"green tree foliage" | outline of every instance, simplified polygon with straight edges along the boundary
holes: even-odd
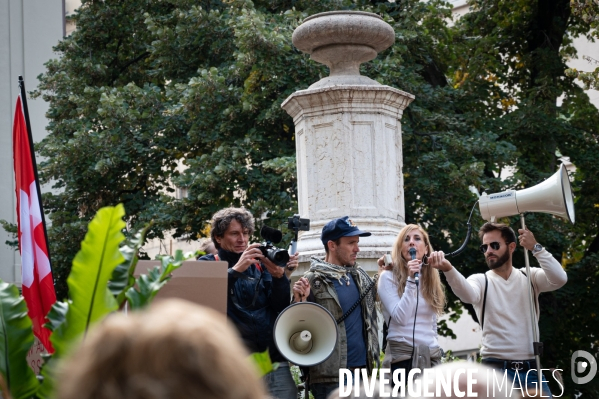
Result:
[[[61,193],[46,197],[46,208],[52,215],[51,241],[58,282],[62,281],[74,254],[69,244],[85,234],[85,222],[101,205],[124,202],[131,226],[155,220],[148,237],[161,236],[163,229],[175,229],[176,236],[201,231],[212,213],[227,205],[245,205],[257,215],[268,213],[270,224],[279,225],[296,205],[294,122],[279,106],[293,91],[304,89],[328,72],[292,46],[291,33],[304,17],[318,12],[344,8],[378,12],[396,29],[397,44],[363,67],[363,73],[417,95],[406,116],[405,127],[406,158],[413,167],[407,173],[422,180],[406,179],[409,201],[420,218],[434,220],[448,210],[463,216],[473,200],[467,189],[447,195],[437,188],[447,185],[480,186],[485,180],[481,158],[497,157],[508,163],[513,148],[508,144],[487,139],[483,128],[472,133],[471,122],[479,117],[457,106],[463,96],[447,84],[445,74],[450,57],[451,35],[444,21],[451,13],[439,2],[424,4],[412,0],[403,3],[330,1],[316,2],[194,2],[186,1],[133,3],[87,1],[75,17],[78,30],[56,47],[62,58],[49,62],[37,94],[51,102],[49,136],[38,146],[47,160],[41,167],[43,180],[54,179]],[[172,192],[171,182],[188,190],[189,197],[179,201],[164,193]],[[451,158],[474,152],[478,154],[456,164]],[[443,181],[432,181],[430,170],[439,169]],[[423,206],[434,198],[444,206]],[[452,205],[457,202],[465,205],[456,211]],[[461,223],[451,222],[450,231]],[[449,226],[439,224],[438,231]]]
[[[571,0],[572,15],[584,22],[584,26],[580,33],[585,35],[591,42],[599,39],[599,2],[596,0]],[[565,70],[566,76],[578,78],[582,83],[585,89],[592,89],[599,90],[599,61],[599,57],[595,54],[578,54],[589,63],[589,69],[594,69],[590,71],[580,71],[574,68]]]
[[[567,265],[570,283],[556,293],[542,294],[541,332],[546,345],[544,365],[561,367],[569,375],[569,355],[578,348],[596,352],[597,301],[591,293],[597,274],[595,258],[599,247],[596,202],[599,188],[592,177],[598,170],[597,128],[599,115],[584,93],[566,73],[565,60],[576,53],[570,42],[575,35],[592,35],[593,22],[566,0],[472,0],[471,12],[450,27],[450,6],[440,1],[261,0],[201,1],[179,0],[87,0],[74,17],[78,29],[55,48],[61,58],[48,62],[37,93],[49,102],[50,134],[38,146],[46,161],[39,167],[44,181],[54,181],[59,193],[44,197],[53,224],[49,231],[52,259],[60,297],[67,296],[66,277],[89,220],[100,207],[123,202],[130,228],[154,221],[146,236],[159,238],[165,230],[174,230],[176,236],[199,234],[214,211],[229,205],[244,205],[256,215],[267,214],[266,224],[277,226],[296,209],[295,150],[293,121],[279,106],[291,94],[327,75],[327,70],[293,47],[290,35],[306,16],[319,12],[341,9],[372,11],[382,16],[396,30],[396,44],[362,67],[362,74],[416,95],[402,119],[405,184],[406,221],[426,225],[436,249],[454,251],[464,238],[468,216],[478,193],[524,188],[538,183],[555,172],[561,154],[569,157],[576,167],[573,186],[576,197],[577,224],[573,227],[546,215],[529,215],[527,221],[540,242]],[[464,253],[451,261],[466,275],[486,270],[475,238]],[[188,198],[174,200],[172,184],[188,189]],[[577,387],[568,382],[567,391],[596,392],[596,385]],[[483,222],[474,211],[473,224],[475,231]],[[449,303],[457,315],[461,311],[459,303]],[[522,251],[518,251],[514,262],[521,265]],[[517,229],[518,218],[508,220]]]

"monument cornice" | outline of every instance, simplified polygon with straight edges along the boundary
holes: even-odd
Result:
[[[372,85],[340,85],[314,89],[310,89],[298,91],[289,96],[281,105],[292,117],[295,122],[304,117],[348,112],[355,113],[381,113],[400,120],[404,109],[414,100],[415,96],[404,91],[385,85],[376,86]]]

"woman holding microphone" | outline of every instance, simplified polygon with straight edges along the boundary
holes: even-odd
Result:
[[[378,281],[378,292],[382,305],[383,316],[388,328],[387,343],[383,364],[383,368],[391,368],[392,373],[398,369],[404,369],[406,378],[411,368],[429,368],[439,363],[442,355],[437,339],[437,317],[443,313],[446,300],[445,294],[438,270],[427,266],[427,261],[432,252],[428,234],[419,225],[411,224],[404,227],[397,236],[392,253],[392,264],[384,267],[384,257],[378,261],[380,267],[385,268]]]

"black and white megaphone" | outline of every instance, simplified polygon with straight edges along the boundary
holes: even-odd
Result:
[[[492,222],[498,218],[516,215],[526,212],[535,212],[548,213],[569,221],[575,223],[574,203],[569,179],[565,166],[561,164],[559,170],[553,175],[544,181],[532,187],[521,190],[508,190],[498,193],[488,195],[484,192],[479,199],[479,207],[482,218]]]
[[[292,363],[299,366],[308,367],[321,363],[330,357],[336,345],[338,334],[337,324],[331,313],[323,307],[315,303],[309,302],[299,302],[291,305],[281,312],[277,318],[273,331],[275,343],[281,354]]]

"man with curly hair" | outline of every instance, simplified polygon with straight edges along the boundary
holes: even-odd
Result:
[[[229,207],[221,210],[214,214],[211,221],[211,238],[217,250],[216,254],[203,255],[199,260],[219,260],[228,262],[228,284],[227,315],[239,331],[243,341],[250,352],[263,352],[268,350],[272,361],[279,362],[279,369],[265,376],[265,382],[272,397],[283,399],[296,399],[297,390],[289,369],[289,364],[276,347],[273,336],[273,327],[279,313],[289,305],[291,297],[290,292],[290,282],[282,267],[277,266],[262,254],[259,243],[249,244],[249,239],[254,231],[254,220],[252,214],[244,208]],[[298,254],[291,256],[287,266],[297,267]]]

